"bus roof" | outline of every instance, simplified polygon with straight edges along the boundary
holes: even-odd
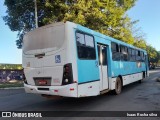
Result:
[[[109,40],[113,42],[127,46],[133,48],[146,52],[146,51],[140,48],[134,46],[130,44],[128,44],[124,42],[114,38],[108,36],[101,33],[97,32],[93,30],[83,26],[79,24],[74,23],[69,21],[64,21],[66,22],[60,22],[54,23],[40,27],[33,30],[32,31],[36,30],[37,31],[43,29],[45,29],[49,27],[55,26],[62,25],[67,23],[68,24],[76,25],[78,29],[79,28],[82,28],[84,31],[84,28],[86,32],[93,34],[96,36]],[[30,34],[30,32],[29,32],[26,34]]]
[[[51,27],[56,26],[64,25],[66,23],[64,22],[56,22],[58,23],[53,23],[43,26],[39,27],[28,32],[25,34],[29,34],[33,31],[37,31]]]
[[[146,50],[139,48],[132,45],[131,44],[126,43],[117,39],[113,38],[103,34],[105,34],[100,33],[86,27],[85,27],[79,24],[76,24],[77,25],[82,28],[85,29],[85,31],[87,31],[88,33],[91,33],[94,34],[94,35],[111,41],[120,44],[146,52]],[[75,24],[75,23],[74,23]]]

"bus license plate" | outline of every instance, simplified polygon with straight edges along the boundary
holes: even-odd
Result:
[[[39,80],[38,83],[40,85],[47,85],[47,80]]]

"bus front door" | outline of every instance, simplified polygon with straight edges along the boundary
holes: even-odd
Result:
[[[108,82],[109,84],[108,79],[108,70],[107,66],[108,68],[107,53],[107,46],[99,44],[97,46],[98,50],[98,54],[99,64],[99,68],[100,82],[100,91],[104,90],[109,88]]]

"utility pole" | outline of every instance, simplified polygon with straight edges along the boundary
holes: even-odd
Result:
[[[37,2],[38,1],[34,0],[35,10],[35,23],[37,29],[38,27],[38,23],[37,10]]]

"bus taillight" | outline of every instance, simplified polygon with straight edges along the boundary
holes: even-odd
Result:
[[[72,68],[72,64],[70,63],[66,64],[65,63],[63,70],[63,76],[62,85],[65,85],[73,83],[73,79]]]

